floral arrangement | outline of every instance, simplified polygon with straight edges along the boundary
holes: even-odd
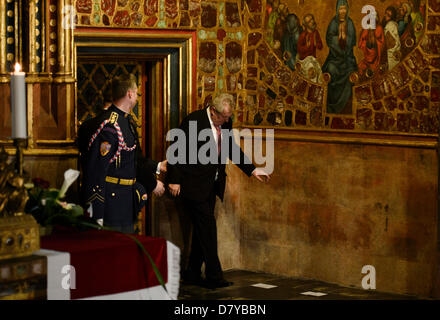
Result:
[[[57,224],[75,226],[78,224],[78,218],[83,216],[83,208],[78,205],[64,201],[65,196],[68,189],[78,177],[80,173],[78,170],[70,169],[64,172],[64,181],[60,190],[51,188],[49,188],[49,183],[41,178],[36,178],[32,180],[32,183],[24,185],[28,189],[29,199],[25,208],[25,212],[31,214],[36,220],[41,227],[49,227]]]
[[[29,195],[29,199],[26,204],[25,212],[32,215],[36,220],[39,225],[43,228],[50,229],[55,225],[61,225],[79,228],[90,228],[113,231],[112,229],[101,225],[92,219],[85,216],[83,208],[79,205],[68,203],[63,200],[69,187],[73,184],[80,174],[79,170],[69,169],[64,173],[64,181],[61,190],[49,188],[49,183],[43,179],[39,178],[33,179],[31,183],[25,185]],[[166,293],[167,291],[163,278],[153,260],[141,242],[135,237],[127,233],[126,236],[133,240],[147,257],[151,263],[156,276]]]

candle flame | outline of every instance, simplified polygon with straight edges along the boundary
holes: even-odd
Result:
[[[21,65],[17,62],[15,65],[15,72],[20,72],[21,70]]]

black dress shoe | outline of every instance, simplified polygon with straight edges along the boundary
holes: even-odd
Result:
[[[214,289],[227,287],[233,285],[233,282],[230,282],[224,279],[220,279],[222,280],[207,280],[203,281],[202,286],[209,289]]]

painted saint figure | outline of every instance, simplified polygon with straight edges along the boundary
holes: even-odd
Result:
[[[382,24],[384,28],[385,41],[385,45],[387,54],[387,58],[388,70],[390,70],[396,66],[400,62],[401,54],[401,46],[400,39],[398,31],[398,25],[396,21],[397,13],[395,7],[389,6],[385,11],[385,15],[383,19]]]
[[[309,56],[312,56],[316,58],[316,50],[322,50],[323,46],[321,38],[313,15],[311,14],[306,14],[303,19],[303,25],[305,29],[299,37],[298,42],[298,49],[299,59],[302,60]]]
[[[297,46],[301,31],[302,31],[300,26],[298,17],[294,14],[289,14],[286,19],[286,27],[285,32],[282,39],[281,47],[283,56],[286,52],[289,58],[290,59],[286,59],[286,64],[291,68],[289,69],[295,70],[295,66],[297,55],[298,50]]]
[[[398,20],[397,18],[398,26],[398,30],[400,38],[401,46],[402,57],[405,57],[413,48],[416,42],[412,22],[411,14],[412,10],[410,4],[407,2],[402,2],[398,10]]]
[[[353,50],[356,43],[356,32],[353,22],[349,16],[349,6],[347,0],[337,0],[336,11],[336,15],[329,24],[326,36],[326,41],[329,48],[329,54],[321,70],[331,75],[331,80],[328,86],[328,95],[327,112],[332,113],[351,112],[352,84],[350,81],[350,75],[357,70],[357,65]]]
[[[411,6],[406,2],[402,2],[400,6],[398,12],[398,29],[400,37],[402,37],[405,32],[408,32],[408,27],[412,28],[412,24],[411,11],[412,13]]]
[[[266,39],[272,48],[274,47],[274,33],[276,25],[276,23],[280,16],[279,7],[279,0],[273,0],[271,5],[270,10],[266,11],[269,13],[267,18],[266,33]]]
[[[416,39],[416,43],[418,43],[424,31],[424,19],[420,10],[421,5],[421,1],[419,0],[410,0],[411,12],[411,20],[414,33]]]
[[[383,50],[384,44],[384,32],[382,26],[380,25],[376,15],[376,20],[375,29],[363,29],[361,33],[359,41],[358,46],[363,52],[364,56],[363,60],[358,65],[360,75],[362,76],[366,75],[370,77],[378,70],[381,60],[381,55]]]
[[[316,52],[318,50],[322,50],[323,44],[313,15],[309,13],[304,16],[303,21],[303,25],[305,30],[300,34],[298,41],[298,53],[299,63],[301,67],[301,74],[306,78],[314,82],[320,82],[322,73],[320,64],[316,58],[317,57]]]

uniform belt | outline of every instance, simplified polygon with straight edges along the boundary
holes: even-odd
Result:
[[[131,185],[135,184],[136,180],[137,179],[125,179],[113,177],[107,176],[105,179],[105,181],[110,183],[124,185]]]

